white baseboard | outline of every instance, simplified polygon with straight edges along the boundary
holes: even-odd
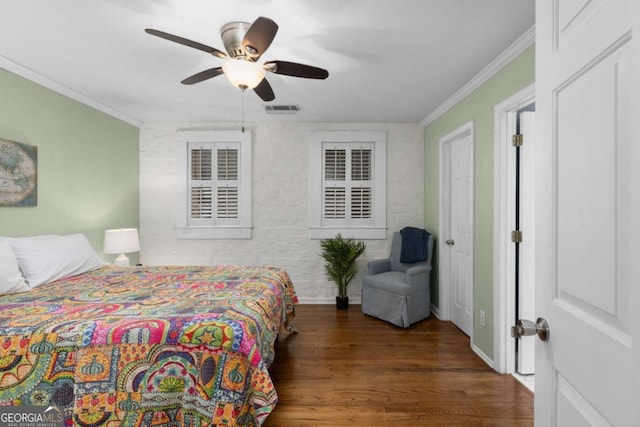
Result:
[[[299,304],[310,304],[308,305],[315,304],[336,304],[336,300],[335,297],[298,297]],[[361,304],[361,298],[349,297],[349,305],[355,304],[356,305]]]
[[[432,304],[431,305],[431,313],[437,318],[440,320],[442,320],[440,316],[440,312],[439,308]]]
[[[493,369],[494,367],[494,363],[492,359],[483,352],[480,348],[473,344],[471,344],[471,348],[487,365]]]

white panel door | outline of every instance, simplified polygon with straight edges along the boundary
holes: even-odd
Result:
[[[640,93],[639,41],[640,33],[640,0],[538,0],[536,7],[536,313],[548,321],[550,328],[549,341],[536,340],[536,367],[535,426],[640,426],[640,111],[638,100]]]
[[[471,337],[473,317],[473,266],[472,247],[473,243],[472,226],[473,203],[472,198],[472,176],[473,166],[472,135],[467,133],[449,143],[451,177],[450,182],[450,235],[453,242],[450,246],[451,310],[451,321],[466,334]]]
[[[528,111],[520,113],[520,132],[523,136],[524,143],[520,148],[520,165],[519,178],[520,184],[519,199],[519,228],[523,233],[523,240],[519,245],[519,278],[518,309],[519,317],[527,319],[535,318],[535,205],[535,112]],[[535,369],[535,340],[526,337],[518,341],[517,372],[521,374],[533,374]]]

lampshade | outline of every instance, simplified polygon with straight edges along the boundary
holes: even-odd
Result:
[[[262,81],[265,76],[265,71],[263,67],[253,62],[240,59],[229,60],[222,64],[223,71],[228,80],[235,86],[243,90],[248,89],[253,89]]]
[[[119,254],[114,263],[119,266],[125,266],[129,265],[129,259],[123,254],[140,251],[140,244],[137,229],[133,228],[129,229],[118,229],[106,230],[104,239],[103,252],[106,254]]]

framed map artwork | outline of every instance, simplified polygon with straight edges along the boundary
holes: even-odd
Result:
[[[37,147],[8,140],[0,139],[0,206],[37,206]]]

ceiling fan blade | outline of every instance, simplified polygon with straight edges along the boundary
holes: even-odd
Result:
[[[271,86],[265,77],[253,90],[261,99],[267,102],[275,100],[275,96]]]
[[[198,42],[194,41],[178,36],[161,31],[153,29],[145,29],[145,32],[152,35],[180,44],[196,49],[209,53],[220,58],[226,59],[228,57],[227,54],[217,49],[203,44]]]
[[[222,67],[218,67],[214,68],[208,69],[193,75],[181,81],[182,84],[189,85],[197,83],[217,76],[223,74]]]
[[[267,70],[278,74],[296,77],[315,79],[326,79],[329,74],[327,70],[320,68],[293,62],[283,61],[269,61],[264,64],[264,68]]]
[[[272,42],[278,30],[278,25],[271,19],[263,17],[258,17],[250,27],[245,34],[242,44],[247,55],[256,60],[266,51]]]

